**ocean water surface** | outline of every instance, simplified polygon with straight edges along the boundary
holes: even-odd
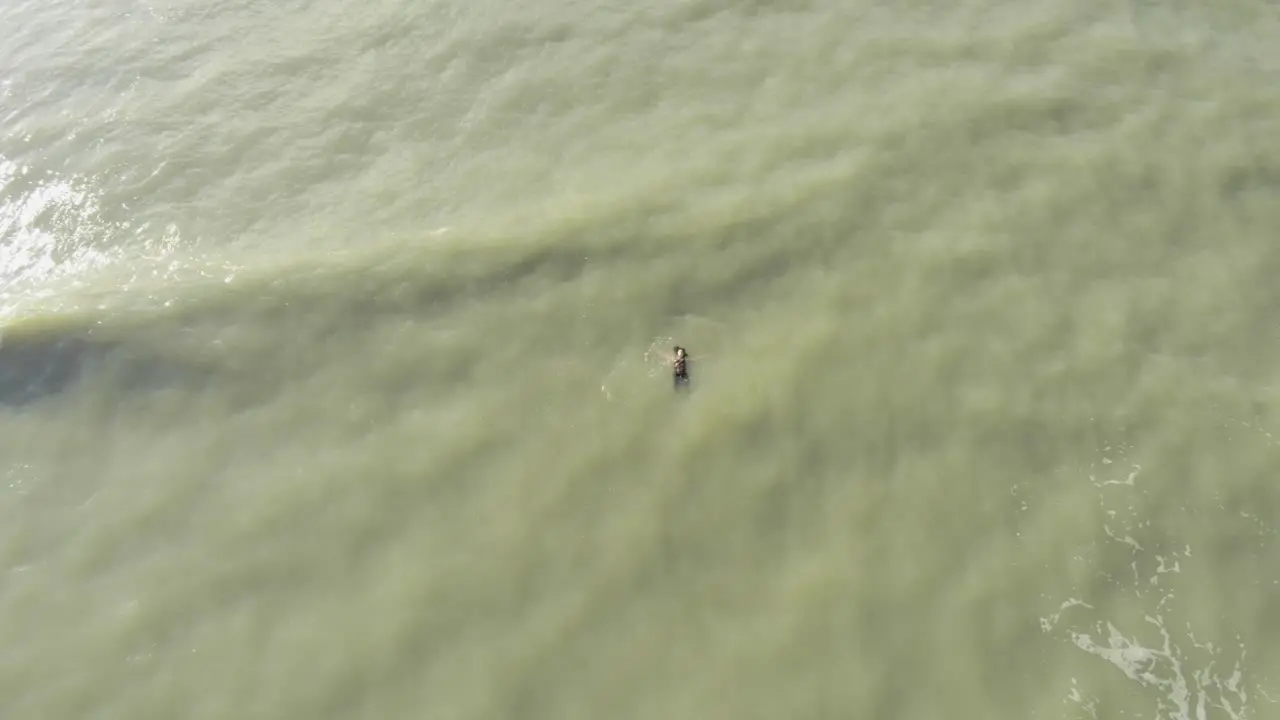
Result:
[[[1280,11],[1265,2],[838,2],[834,0],[601,2],[105,2],[15,0],[0,13],[0,391],[0,715],[6,718],[528,718],[1010,718],[1260,719],[1280,713],[1280,547],[1276,535],[1280,360]],[[674,393],[661,354],[680,343],[694,354],[692,392]]]

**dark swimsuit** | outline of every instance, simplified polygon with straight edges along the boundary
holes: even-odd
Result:
[[[673,369],[673,386],[678,389],[689,384],[690,380],[688,373],[687,362],[687,357],[682,359],[678,359],[674,362]]]

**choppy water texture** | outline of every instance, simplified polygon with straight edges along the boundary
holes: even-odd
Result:
[[[600,2],[106,2],[17,0],[0,5],[0,573],[0,716],[11,718],[737,719],[762,718],[1273,718],[1280,712],[1280,548],[1276,536],[1280,358],[1280,10],[1263,2],[869,3],[838,0]],[[677,341],[694,353],[692,393],[675,394],[658,357]]]

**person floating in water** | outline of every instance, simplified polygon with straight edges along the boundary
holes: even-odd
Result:
[[[690,359],[686,350],[682,347],[677,345],[673,349],[673,354],[668,358],[671,364],[673,377],[673,387],[677,390],[688,386],[690,382],[689,369],[688,363]]]

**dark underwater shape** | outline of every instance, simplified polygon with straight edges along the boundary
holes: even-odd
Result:
[[[202,382],[214,374],[215,368],[183,358],[171,358],[147,352],[130,343],[95,337],[92,329],[42,328],[34,330],[0,330],[0,406],[25,406],[75,389],[83,379],[92,375],[109,377],[116,389],[131,392]]]
[[[86,364],[102,352],[84,338],[42,334],[33,337],[25,335],[0,337],[0,405],[26,405],[46,396],[62,392],[74,384],[81,375]]]

